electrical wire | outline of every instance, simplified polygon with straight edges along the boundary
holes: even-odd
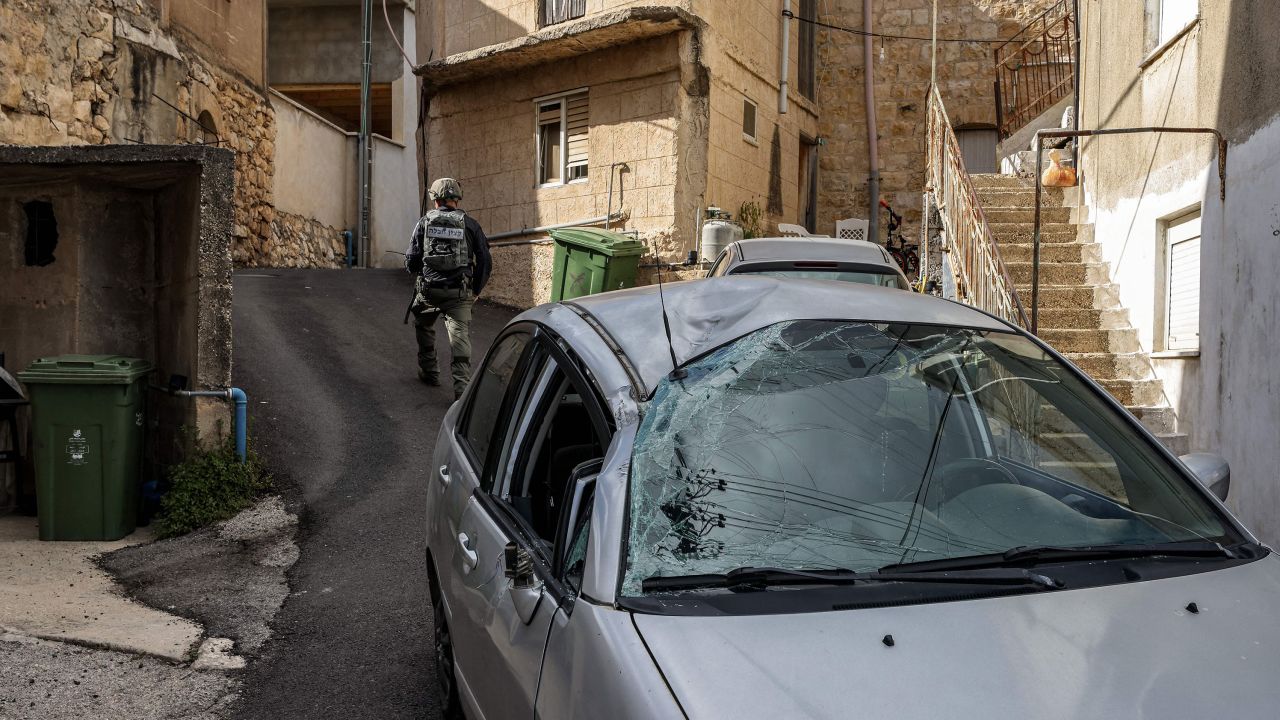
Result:
[[[781,15],[798,21],[810,23],[819,27],[860,36],[867,36],[885,39],[931,42],[935,39],[929,37],[870,32],[824,22],[814,19],[801,17],[793,12],[784,10]],[[953,38],[944,38],[938,37],[937,42],[982,43],[1004,44],[1007,40],[999,39]]]
[[[382,0],[382,7],[385,21],[393,41],[406,61],[412,68],[415,64],[414,61],[410,58],[398,37],[391,22],[387,5],[387,0]]]

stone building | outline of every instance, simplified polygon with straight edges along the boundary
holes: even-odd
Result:
[[[906,218],[906,238],[917,239],[922,206],[927,98],[931,74],[931,43],[913,38],[931,37],[933,0],[896,0],[873,3],[873,32],[904,38],[877,37],[872,43],[881,180],[880,195]],[[938,0],[937,84],[973,172],[994,172],[996,159],[996,121],[992,49],[1015,35],[1024,23],[1060,0]],[[818,80],[817,101],[821,110],[819,133],[825,142],[819,155],[819,227],[828,233],[837,218],[868,216],[867,179],[869,174],[864,89],[863,36],[824,28],[818,31]],[[819,19],[825,23],[861,30],[863,0],[834,0],[819,4]]]
[[[419,56],[436,58],[418,67],[430,105],[423,117],[427,176],[457,175],[467,192],[465,205],[491,233],[520,244],[499,248],[494,299],[525,306],[547,299],[549,247],[529,241],[528,229],[561,223],[594,221],[637,232],[662,257],[676,261],[698,246],[699,219],[710,205],[757,220],[748,231],[775,234],[779,223],[799,224],[821,234],[833,234],[836,219],[868,216],[866,141],[861,36],[804,23],[803,18],[860,30],[862,0],[794,1],[795,20],[784,21],[782,0],[681,0],[638,2],[631,0],[437,0],[419,15]],[[923,182],[924,110],[930,71],[929,44],[918,39],[877,39],[874,55],[883,196],[910,220],[919,217]],[[940,36],[974,38],[976,42],[943,42],[939,48],[940,82],[962,124],[987,140],[987,161],[995,163],[992,41],[1008,36],[1049,0],[940,0]],[[876,1],[875,32],[928,38],[931,0]],[[785,101],[782,94],[782,27],[789,27]]]
[[[238,265],[339,267],[346,262],[345,231],[356,227],[355,132],[347,105],[358,89],[361,59],[359,0],[241,0],[209,3],[196,0],[0,0],[0,144],[39,145],[212,143],[235,152],[235,213],[233,256]],[[401,57],[379,12],[374,28],[379,54],[375,72],[375,154],[373,226],[374,261],[382,259],[386,249],[401,247],[420,207],[413,181],[417,95],[409,61]],[[412,53],[413,2],[391,0],[387,12]]]
[[[666,2],[522,0],[504,3],[438,0],[419,15],[419,56],[437,58],[419,67],[430,100],[424,123],[427,176],[458,176],[467,196],[464,204],[497,239],[525,240],[525,229],[570,222],[611,220],[613,228],[637,231],[657,252],[674,259],[697,247],[698,218],[713,204],[736,214],[745,203],[761,208],[764,226],[796,217],[802,146],[817,137],[817,106],[793,83],[785,115],[779,111],[780,3],[770,0],[730,3],[708,0]],[[547,299],[549,247],[524,244],[496,248],[493,299],[526,306]],[[792,24],[791,78],[803,52],[797,24]]]

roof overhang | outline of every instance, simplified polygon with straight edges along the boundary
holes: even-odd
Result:
[[[414,71],[431,87],[436,89],[462,82],[545,64],[608,48],[703,26],[703,21],[683,8],[668,6],[641,6],[588,16],[580,20],[557,24],[506,42],[452,55],[420,65]]]

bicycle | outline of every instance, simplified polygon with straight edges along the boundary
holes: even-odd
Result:
[[[885,243],[885,247],[895,261],[908,277],[912,279],[919,271],[919,263],[918,244],[908,243],[900,230],[902,223],[902,216],[896,213],[888,203],[882,199],[878,204],[888,212],[888,228]]]

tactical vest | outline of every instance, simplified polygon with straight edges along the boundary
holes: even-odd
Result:
[[[468,267],[470,258],[469,246],[465,229],[465,212],[444,208],[436,208],[428,212],[421,220],[423,227],[423,265],[439,273],[451,273],[456,270]]]

